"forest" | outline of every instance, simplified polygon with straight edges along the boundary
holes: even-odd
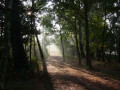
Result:
[[[0,0],[0,90],[120,90],[120,0]]]

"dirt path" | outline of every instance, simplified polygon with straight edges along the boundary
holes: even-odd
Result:
[[[56,90],[120,90],[120,82],[111,78],[107,76],[96,73],[97,72],[88,71],[73,64],[75,63],[73,62],[70,63],[62,62],[62,58],[58,56],[53,56],[55,57],[50,57],[47,61],[47,68],[50,75],[52,79],[52,84],[53,82],[54,88]]]

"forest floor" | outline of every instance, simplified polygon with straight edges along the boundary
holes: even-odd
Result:
[[[61,57],[59,56],[54,56],[50,57],[47,61],[47,65],[48,73],[50,74],[53,85],[55,90],[120,90],[120,81],[118,80],[113,79],[106,75],[93,71],[87,70],[81,67],[76,63],[74,62],[76,61],[70,61],[66,60],[66,62],[63,62]]]
[[[33,65],[31,69],[19,72],[20,71],[9,70],[7,73],[5,83],[5,90],[120,90],[120,80],[116,80],[107,75],[100,73],[96,71],[85,69],[84,67],[80,67],[76,61],[74,60],[67,60],[64,62],[63,63],[62,57],[58,56],[51,56],[46,60],[46,64],[48,73],[43,72],[41,67],[40,67],[42,63],[40,61],[39,63],[33,62],[32,65]],[[83,65],[86,62],[82,62]]]

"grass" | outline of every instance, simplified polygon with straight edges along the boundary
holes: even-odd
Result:
[[[65,55],[65,58],[72,60],[73,60],[73,56]],[[75,61],[77,58],[78,60],[77,56],[74,56]]]
[[[97,62],[97,61],[93,63],[93,65],[94,71],[104,74],[108,75],[113,78],[117,80],[120,80],[120,64],[116,63],[111,63]]]

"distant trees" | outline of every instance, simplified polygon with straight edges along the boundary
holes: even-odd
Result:
[[[92,67],[92,58],[96,58],[99,61],[103,60],[101,61],[105,62],[107,60],[108,62],[112,62],[113,57],[116,57],[119,62],[119,41],[117,44],[115,37],[118,38],[120,38],[115,36],[117,35],[119,36],[117,31],[119,28],[119,24],[118,20],[119,20],[118,16],[119,11],[118,9],[119,5],[119,1],[115,0],[108,1],[108,0],[102,0],[95,1],[97,0],[92,1],[88,0],[75,0],[69,1],[71,0],[66,0],[64,1],[60,0],[58,1],[54,1],[55,4],[54,9],[58,17],[58,18],[62,18],[68,25],[66,26],[71,27],[72,25],[72,28],[66,28],[64,31],[68,31],[70,33],[74,33],[74,37],[79,43],[77,44],[76,45],[77,50],[80,50],[80,58],[85,56],[84,55],[85,53],[86,58],[86,62],[87,66]],[[75,27],[74,21],[75,19],[73,18],[76,18],[77,26],[76,24],[77,31],[75,32],[73,27]],[[78,36],[76,33],[76,32],[80,34]],[[77,46],[78,44],[80,45],[78,46]],[[69,31],[67,30],[69,29]],[[64,25],[65,27],[65,24]],[[78,56],[79,58],[79,55]]]

